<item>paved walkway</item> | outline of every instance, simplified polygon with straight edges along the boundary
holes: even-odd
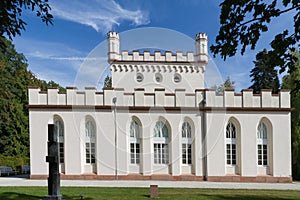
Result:
[[[92,180],[61,180],[61,186],[96,187],[148,187],[153,184],[157,184],[159,187],[172,188],[210,188],[233,189],[263,189],[286,190],[300,190],[300,183],[282,183],[284,184],[277,183],[249,183],[215,182],[207,182],[185,181],[153,181],[155,180],[147,181],[114,181]],[[0,187],[3,186],[47,186],[47,180],[31,180],[25,177],[0,177]]]

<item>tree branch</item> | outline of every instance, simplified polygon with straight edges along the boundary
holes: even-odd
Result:
[[[249,20],[243,23],[238,26],[237,27],[238,30],[240,27],[252,22],[260,20],[264,18],[265,17],[259,17],[261,18],[257,18]],[[294,9],[300,8],[300,5],[296,6],[294,6],[285,10],[280,11],[278,14],[278,16],[286,12],[288,12]],[[270,16],[273,17],[275,16]]]

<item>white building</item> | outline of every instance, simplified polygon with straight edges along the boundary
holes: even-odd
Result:
[[[138,51],[120,51],[119,35],[114,32],[108,32],[108,59],[111,68],[113,89],[104,89],[101,93],[88,86],[84,91],[79,91],[74,87],[67,87],[66,93],[59,93],[57,88],[49,88],[45,93],[34,87],[29,88],[30,147],[31,175],[32,179],[46,178],[48,173],[48,164],[45,159],[47,154],[47,125],[52,122],[58,126],[60,147],[60,163],[61,177],[67,179],[113,179],[117,179],[164,180],[189,180],[267,182],[291,182],[291,169],[290,98],[289,91],[283,90],[277,95],[272,94],[270,90],[262,90],[260,95],[253,94],[252,90],[242,90],[240,95],[229,89],[221,95],[210,89],[204,89],[204,74],[208,59],[206,34],[197,34],[195,42],[196,53],[164,52],[157,51],[153,54],[145,50],[141,55]]]

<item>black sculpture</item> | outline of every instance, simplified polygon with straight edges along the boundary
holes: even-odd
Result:
[[[59,148],[57,131],[57,127],[52,124],[48,124],[48,156],[46,156],[46,160],[49,164],[49,168],[48,187],[48,195],[43,198],[45,200],[60,200],[63,198],[62,197],[60,193],[60,184],[59,163]]]

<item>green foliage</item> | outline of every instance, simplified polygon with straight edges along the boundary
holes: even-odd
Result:
[[[62,87],[57,83],[52,80],[48,82],[47,82],[44,80],[37,79],[36,77],[33,78],[36,79],[33,83],[32,86],[38,86],[41,90],[42,91],[47,91],[47,88],[50,87],[57,87],[59,90],[59,92],[66,92],[66,88]]]
[[[26,82],[28,82],[27,66],[25,57],[21,54],[19,54],[14,50],[14,46],[7,40],[3,40],[7,47],[4,53],[0,53],[0,114],[0,134],[1,138],[0,143],[0,154],[5,155],[15,155],[28,156],[29,154],[28,145],[29,147],[28,130],[28,116],[25,115],[27,111],[26,106],[28,97],[27,92],[27,87]]]
[[[215,89],[217,94],[221,94],[223,93],[225,89],[234,89],[235,87],[235,81],[231,81],[229,75],[224,82],[223,84],[217,85],[212,86],[212,89]]]
[[[4,37],[6,35],[5,34],[11,39],[17,35],[20,35],[22,30],[25,30],[25,25],[27,25],[25,21],[21,18],[23,10],[30,10],[33,12],[35,11],[37,16],[41,18],[42,22],[46,23],[46,25],[51,24],[53,23],[52,18],[53,20],[53,17],[49,12],[51,9],[48,3],[48,0],[3,0],[1,1],[0,2],[0,37]]]
[[[104,81],[103,89],[104,88],[111,88],[112,86],[112,77],[107,75]]]
[[[25,157],[29,157],[29,122],[27,105],[28,103],[28,86],[38,86],[46,89],[47,85],[58,86],[58,85],[52,81],[47,83],[36,78],[31,72],[27,70],[27,62],[24,56],[16,52],[11,42],[3,38],[0,38],[3,44],[4,42],[6,47],[5,51],[0,51],[0,155],[6,156]]]
[[[20,166],[29,165],[30,165],[30,162],[29,157],[22,157],[10,156],[6,156],[0,155],[0,166],[9,166],[13,168],[14,169],[15,169]]]
[[[293,178],[297,180],[300,180],[300,90],[299,90],[297,85],[300,81],[300,56],[299,52],[293,52],[292,54],[297,57],[299,58],[298,62],[294,63],[294,68],[295,70],[288,75],[284,76],[283,80],[283,84],[282,87],[286,89],[290,89],[291,91],[291,105],[293,110],[292,111],[291,117],[292,147],[292,166]]]
[[[281,67],[280,72],[284,72],[286,68],[292,69],[296,58],[288,52],[290,48],[293,52],[297,48],[299,48],[300,30],[300,1],[292,0],[282,0],[282,5],[278,4],[277,0],[268,1],[256,0],[225,0],[220,4],[221,8],[220,23],[221,24],[218,35],[217,35],[215,44],[210,47],[215,57],[218,53],[224,60],[228,57],[234,56],[237,52],[240,45],[242,56],[249,45],[251,49],[255,49],[257,43],[262,33],[268,31],[268,27],[271,21],[276,18],[287,12],[296,12],[292,20],[294,24],[294,29],[292,33],[289,33],[288,30],[284,30],[280,33],[276,35],[270,45],[272,49],[269,52],[271,58],[270,63],[271,67],[279,66]]]
[[[272,59],[269,55],[267,50],[265,48],[263,51],[259,52],[256,56],[256,61],[254,61],[255,67],[251,70],[250,77],[252,78],[251,81],[253,84],[248,88],[253,89],[254,93],[259,94],[261,89],[272,89],[273,94],[274,93],[278,93],[280,85],[278,76],[277,72],[278,71],[273,68],[273,66],[269,65],[271,59]]]

